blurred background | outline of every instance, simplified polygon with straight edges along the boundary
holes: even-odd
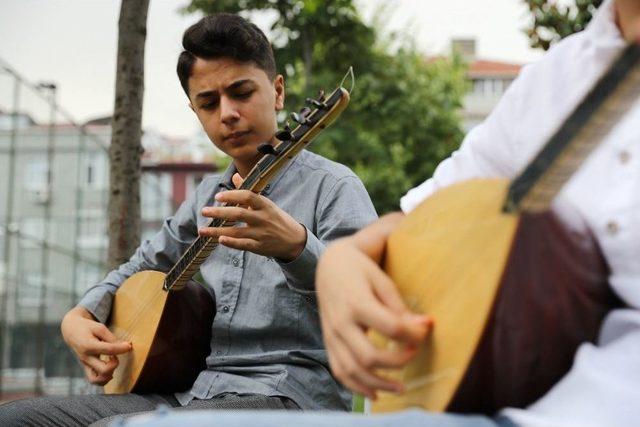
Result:
[[[410,188],[430,177],[437,163],[458,147],[465,134],[486,117],[525,64],[534,61],[557,40],[584,28],[601,0],[450,0],[446,2],[410,0],[197,0],[187,1],[151,0],[146,21],[145,71],[140,176],[140,236],[147,239],[198,184],[204,175],[224,169],[229,161],[203,134],[174,73],[183,31],[205,14],[222,11],[239,13],[255,22],[272,40],[280,73],[286,77],[288,111],[296,111],[322,88],[332,91],[350,66],[357,76],[351,104],[336,124],[316,140],[311,149],[351,167],[364,181],[379,214],[398,209],[398,199]],[[62,340],[58,327],[63,314],[75,305],[87,287],[101,280],[108,270],[109,146],[111,142],[120,1],[94,0],[3,0],[0,4],[0,401],[41,394],[77,394],[97,391],[83,380],[81,368]]]

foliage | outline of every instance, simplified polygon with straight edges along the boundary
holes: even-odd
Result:
[[[592,18],[594,12],[601,4],[603,0],[575,0],[573,5],[561,5],[552,0],[524,0],[527,4],[533,16],[533,21],[525,31],[529,38],[532,47],[547,50],[555,42],[576,32],[583,30]]]
[[[351,0],[242,0],[238,1],[214,0],[193,0],[183,9],[187,12],[201,11],[205,13],[225,12],[247,14],[257,11],[275,12],[276,17],[269,36],[274,42],[277,62],[287,80],[287,106],[293,111],[302,108],[305,98],[314,96],[321,87],[331,92],[351,65],[355,68],[356,82],[350,105],[338,121],[311,145],[311,149],[352,168],[364,182],[379,213],[398,209],[398,200],[407,190],[430,177],[437,163],[457,147],[462,138],[457,112],[466,89],[465,66],[459,59],[428,61],[407,43],[392,53],[389,40],[382,39],[376,29],[363,23]]]
[[[465,67],[461,62],[442,59],[428,64],[421,55],[411,50],[400,50],[393,56],[379,52],[372,60],[368,70],[360,75],[353,94],[351,105],[343,114],[338,126],[329,130],[312,149],[351,167],[363,181],[378,211],[382,213],[398,209],[398,200],[406,191],[430,177],[439,162],[457,148],[463,136],[459,126],[459,119],[456,113],[462,96],[466,89],[464,78]]]

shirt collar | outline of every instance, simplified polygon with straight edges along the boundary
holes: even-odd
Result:
[[[306,154],[303,150],[295,157],[290,161],[279,171],[276,174],[262,191],[261,194],[268,195],[283,177],[287,171],[297,160],[298,156],[302,156]],[[232,177],[237,171],[237,169],[232,161],[227,168],[223,174],[218,184],[219,190],[229,190],[236,189],[232,181]]]
[[[238,171],[232,160],[231,162],[223,174],[218,184],[219,189],[231,190],[235,188],[232,181],[232,176]]]
[[[585,30],[590,40],[596,47],[608,49],[624,47],[627,44],[622,35],[615,18],[615,0],[605,0],[596,12],[593,18]]]

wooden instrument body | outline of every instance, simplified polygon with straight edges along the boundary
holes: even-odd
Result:
[[[216,308],[215,297],[201,284],[191,281],[179,290],[164,291],[163,287],[166,274],[155,271],[142,271],[131,276],[121,285],[115,295],[108,325],[110,329],[118,338],[132,342],[133,348],[131,352],[118,356],[119,364],[111,381],[104,386],[105,393],[170,393],[186,390],[191,386],[200,372],[206,368],[206,357],[210,354],[211,330]]]
[[[416,406],[435,411],[480,412],[491,414],[505,406],[523,407],[538,398],[569,370],[575,350],[582,342],[595,340],[602,318],[617,301],[606,282],[608,271],[598,247],[590,237],[571,234],[551,213],[517,215],[503,212],[502,208],[509,184],[507,180],[472,180],[443,189],[426,200],[406,218],[388,240],[384,266],[412,311],[433,315],[436,323],[431,335],[415,359],[404,370],[384,372],[404,382],[408,390],[401,396],[383,393],[373,405],[373,411],[390,411]],[[380,346],[394,346],[391,342],[373,333],[373,340]]]

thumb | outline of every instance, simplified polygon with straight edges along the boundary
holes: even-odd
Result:
[[[238,174],[240,173],[235,173],[232,177],[232,181],[236,188],[237,189],[239,189],[244,181],[242,177]]]

